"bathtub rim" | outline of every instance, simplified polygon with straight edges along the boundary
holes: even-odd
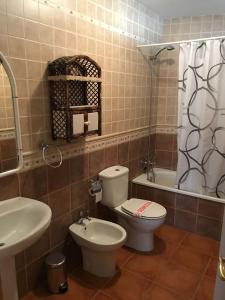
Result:
[[[199,194],[192,192],[181,190],[174,188],[169,187],[154,183],[147,180],[147,176],[146,173],[142,173],[142,174],[136,177],[132,180],[132,183],[141,185],[158,189],[166,191],[171,192],[178,194],[189,196],[206,200],[220,203],[225,204],[225,199],[215,197]],[[159,168],[155,168],[161,171],[166,171],[175,172],[175,171],[167,169]]]

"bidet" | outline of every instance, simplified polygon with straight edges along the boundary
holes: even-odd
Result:
[[[82,253],[83,265],[83,269],[88,272],[97,276],[104,277],[112,277],[115,273],[115,258],[116,250],[120,248],[124,244],[126,240],[126,231],[120,225],[107,221],[95,218],[90,218],[89,220],[85,219],[82,225],[77,223],[72,224],[69,228],[71,234],[77,244],[81,247]]]

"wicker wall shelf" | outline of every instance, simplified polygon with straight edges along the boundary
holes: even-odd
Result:
[[[49,63],[48,68],[48,75],[50,94],[50,98],[52,122],[52,135],[53,139],[65,139],[69,141],[81,136],[96,134],[101,135],[101,68],[91,58],[81,55],[70,57],[63,57],[59,58],[54,61]]]

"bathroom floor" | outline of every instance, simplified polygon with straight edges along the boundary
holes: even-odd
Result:
[[[24,297],[22,300],[82,300],[111,300],[115,299],[128,300],[206,300],[213,300],[213,291],[215,283],[216,267],[218,259],[219,243],[213,240],[172,227],[164,224],[156,233],[154,252],[141,254],[124,247],[118,251],[117,260],[118,267],[116,276],[112,279],[99,279],[84,272],[80,269],[76,269],[69,277],[69,291],[63,295],[50,295],[41,289],[38,289]]]

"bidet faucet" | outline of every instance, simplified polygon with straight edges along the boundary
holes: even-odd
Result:
[[[77,222],[77,223],[81,225],[86,226],[86,224],[84,222],[85,219],[90,221],[92,219],[89,217],[89,213],[88,210],[82,209],[79,211],[79,218]]]

